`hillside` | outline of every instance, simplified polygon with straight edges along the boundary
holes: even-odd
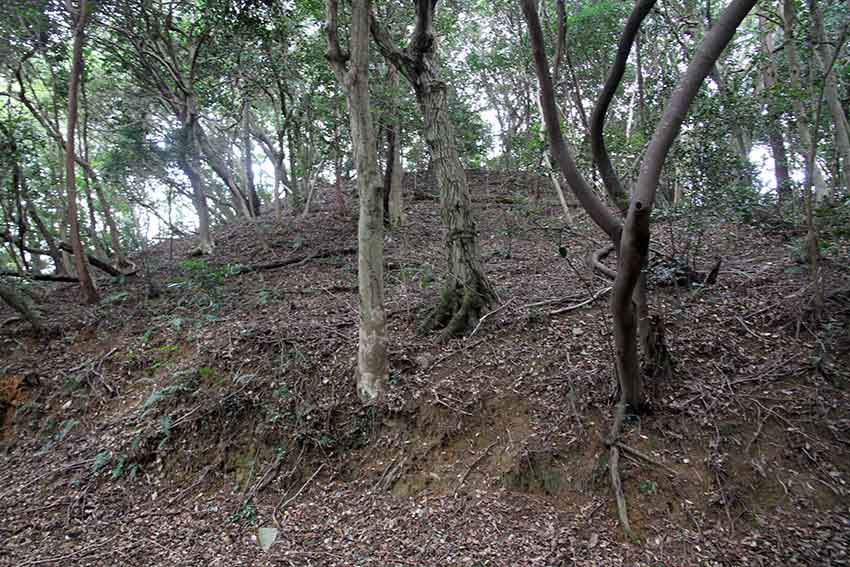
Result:
[[[824,260],[828,315],[816,324],[808,311],[807,276],[797,257],[796,236],[772,226],[670,216],[655,223],[652,304],[664,323],[673,365],[670,375],[651,384],[652,412],[627,422],[622,476],[636,541],[624,541],[609,481],[605,443],[615,394],[605,279],[588,270],[585,257],[606,239],[576,208],[574,226],[566,226],[545,182],[522,174],[469,173],[487,270],[500,299],[470,337],[443,344],[416,333],[416,325],[436,299],[443,265],[443,239],[432,179],[407,176],[407,226],[386,237],[391,393],[380,407],[362,407],[354,391],[357,315],[355,204],[341,212],[328,192],[307,218],[263,216],[216,229],[217,252],[207,260],[190,257],[193,240],[164,241],[134,259],[140,274],[125,281],[98,281],[104,300],[95,307],[80,306],[76,285],[52,284],[35,292],[49,332],[38,336],[20,321],[0,327],[0,420],[0,565],[354,565],[361,566],[838,565],[850,563],[850,283],[846,249],[832,249]],[[723,260],[716,285],[666,286],[677,260],[688,257],[700,271],[709,271],[719,255]],[[265,554],[256,543],[257,527],[279,527],[278,542]],[[0,322],[14,314],[0,305]]]

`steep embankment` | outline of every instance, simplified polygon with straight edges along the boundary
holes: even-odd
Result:
[[[416,323],[436,300],[443,260],[439,215],[428,178],[407,179],[419,197],[410,203],[407,226],[387,238],[387,300],[392,371],[390,393],[382,407],[362,408],[352,388],[357,319],[355,221],[330,199],[305,220],[271,218],[219,228],[217,254],[206,261],[187,257],[193,242],[163,242],[143,256],[150,277],[100,283],[105,299],[98,307],[80,307],[74,285],[45,288],[40,306],[53,332],[38,337],[17,322],[2,328],[0,500],[0,565],[598,565],[837,564],[848,561],[849,396],[847,267],[826,262],[827,290],[840,290],[829,298],[827,321],[816,327],[807,316],[806,276],[783,235],[714,220],[669,220],[656,224],[654,277],[663,282],[676,275],[671,258],[689,258],[707,270],[718,255],[725,259],[716,286],[654,289],[654,309],[663,319],[674,366],[670,375],[651,384],[652,413],[628,423],[622,472],[631,519],[640,541],[624,542],[616,520],[602,440],[612,411],[611,343],[605,296],[576,308],[610,284],[587,270],[584,257],[605,241],[583,217],[567,228],[544,183],[532,177],[471,172],[487,270],[501,301],[468,338],[441,345],[415,334]],[[253,540],[256,526],[279,526],[278,542],[264,555]],[[161,292],[150,298],[148,278]]]

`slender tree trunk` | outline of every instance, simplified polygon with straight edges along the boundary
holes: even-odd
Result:
[[[643,69],[642,44],[642,35],[639,30],[635,38],[636,64],[636,75],[638,110],[638,127],[641,131],[646,127],[647,114],[645,98],[645,85]]]
[[[71,16],[74,21],[74,32],[71,70],[69,78],[66,147],[66,158],[65,162],[67,202],[71,244],[74,252],[74,261],[84,303],[93,304],[98,301],[98,295],[89,272],[85,253],[83,249],[80,234],[77,207],[75,168],[75,146],[74,142],[78,112],[78,91],[80,74],[82,66],[82,52],[85,27],[89,16],[88,11],[87,0],[80,0],[78,8]]]
[[[254,216],[250,198],[240,187],[227,164],[220,156],[217,149],[210,141],[198,120],[198,116],[194,115],[191,122],[193,138],[197,144],[205,161],[226,186],[230,194],[234,209],[245,218],[253,218]]]
[[[245,195],[251,216],[255,217],[259,216],[261,206],[254,179],[253,166],[252,146],[250,132],[250,103],[246,93],[243,100],[242,119],[242,169],[245,191]]]
[[[287,139],[289,150],[291,189],[290,202],[293,211],[296,211],[301,205],[305,196],[302,188],[303,184],[298,175],[297,150],[297,140],[298,136],[294,130],[297,130],[297,124],[295,124],[287,130]]]
[[[198,228],[199,232],[199,239],[198,252],[202,254],[213,254],[214,244],[210,229],[210,214],[205,191],[198,167],[198,152],[197,141],[195,137],[195,128],[193,122],[197,120],[191,109],[191,100],[186,101],[187,110],[182,119],[182,125],[178,155],[178,162],[181,169],[189,180],[192,188],[192,196],[199,222]]]
[[[337,0],[327,0],[328,59],[334,70],[338,80],[346,89],[359,191],[358,250],[358,283],[360,298],[360,314],[357,389],[362,401],[370,402],[380,399],[384,393],[388,376],[386,349],[386,317],[384,309],[383,266],[384,258],[383,233],[382,186],[377,167],[377,144],[369,102],[368,78],[369,34],[369,0],[352,0],[352,12],[350,62],[346,70],[346,58],[342,55],[337,38]]]
[[[84,116],[82,138],[84,169],[86,177],[86,186],[87,198],[91,207],[91,185],[93,185],[99,202],[105,223],[109,232],[113,254],[116,264],[120,267],[128,265],[120,240],[120,234],[118,230],[109,200],[105,196],[103,188],[91,165],[89,157],[88,130],[88,103],[85,85],[85,73],[83,72],[80,88],[84,110]],[[93,225],[91,229],[95,241],[97,241],[96,229]]]
[[[40,234],[47,244],[50,256],[54,263],[54,267],[56,275],[65,275],[66,273],[63,262],[62,253],[58,247],[55,239],[39,214],[35,206],[31,203],[27,203],[26,207],[29,215],[35,224]]]
[[[803,87],[801,76],[801,67],[795,43],[794,32],[795,19],[793,0],[784,0],[782,13],[784,28],[784,50],[786,62],[788,67],[791,86],[794,91],[801,94],[808,91]],[[811,130],[808,119],[808,113],[800,96],[791,96],[800,143],[799,153],[807,160],[812,139]],[[822,170],[817,160],[813,160],[812,180],[815,201],[819,202],[830,194],[829,189],[824,178]]]
[[[557,163],[552,161],[551,154],[547,157],[548,167],[548,175],[551,184],[557,196],[562,207],[567,224],[573,225],[573,218],[567,201],[559,179]],[[545,125],[540,131],[540,141],[545,146],[547,138],[546,133],[545,122],[542,117],[543,113],[543,109],[540,95],[537,98],[537,105],[541,116],[541,120]]]
[[[829,73],[824,79],[824,94],[834,127],[835,135],[835,147],[841,163],[844,183],[846,190],[850,195],[850,128],[845,110],[841,102],[833,75]],[[819,3],[814,0],[810,0],[813,21],[818,48],[814,51],[823,74],[827,72],[826,68],[833,59],[834,55],[833,49],[827,41],[826,35],[824,30],[823,13]],[[838,182],[836,177],[836,186]]]
[[[388,154],[384,181],[385,201],[385,220],[393,227],[401,226],[404,222],[403,208],[402,182],[404,174],[401,158],[401,131],[398,88],[399,84],[398,71],[394,65],[388,65],[388,86],[392,89],[390,114],[392,122],[387,129],[387,148]]]
[[[776,70],[771,51],[766,19],[761,14],[759,18],[759,28],[760,48],[764,62],[761,71],[761,78],[764,87],[768,121],[768,139],[774,163],[774,172],[778,203],[780,208],[792,197],[792,184],[789,172],[787,155],[781,123],[782,112],[777,105],[774,92],[777,84]]]

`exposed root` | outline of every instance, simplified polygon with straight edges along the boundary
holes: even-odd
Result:
[[[476,278],[475,286],[463,286],[453,279],[447,281],[442,291],[439,304],[434,308],[421,326],[419,330],[423,334],[436,330],[442,330],[439,337],[439,342],[445,342],[454,337],[462,336],[475,327],[482,315],[483,310],[495,300],[495,295],[483,278]]]
[[[626,404],[622,400],[617,406],[613,425],[609,435],[609,469],[613,488],[617,505],[619,519],[625,534],[628,539],[632,539],[633,535],[628,518],[627,506],[619,472],[619,457],[620,451],[618,442],[625,414]]]
[[[589,262],[592,268],[603,275],[611,279],[615,279],[617,274],[616,271],[603,264],[601,261],[614,251],[614,244],[610,244],[605,247],[594,251],[589,258]]]

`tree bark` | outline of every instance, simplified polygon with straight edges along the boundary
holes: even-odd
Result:
[[[793,0],[784,0],[782,12],[784,36],[784,50],[791,86],[795,93],[801,94],[808,91],[802,86],[801,73],[801,67],[795,44],[794,33],[795,18]],[[804,157],[804,161],[809,159],[809,150],[812,144],[812,137],[807,112],[800,95],[791,96],[792,106],[794,110],[800,145],[798,152]],[[814,189],[815,201],[819,202],[830,194],[829,189],[824,178],[822,170],[817,161],[813,159],[812,182]]]
[[[31,307],[24,297],[12,287],[0,282],[0,298],[31,324],[36,331],[40,331],[44,328],[39,316]]]
[[[836,151],[840,159],[842,165],[841,169],[846,190],[850,195],[850,128],[845,110],[841,102],[833,74],[828,72],[827,67],[833,59],[834,53],[831,45],[827,42],[823,20],[823,12],[818,2],[810,0],[811,10],[818,48],[814,51],[822,72],[827,75],[824,78],[824,94],[832,119],[834,127]],[[836,47],[841,50],[842,45]]]
[[[388,65],[388,86],[392,89],[390,113],[392,122],[387,129],[387,149],[388,153],[384,180],[385,202],[385,220],[390,226],[397,227],[402,225],[404,221],[403,214],[403,204],[402,183],[404,174],[401,158],[401,131],[398,88],[399,84],[398,71],[393,65]]]
[[[788,166],[788,160],[781,123],[782,112],[776,102],[774,91],[777,85],[777,77],[768,32],[766,19],[760,14],[759,19],[759,30],[760,48],[764,63],[761,70],[761,77],[764,88],[768,122],[768,140],[773,158],[778,203],[780,208],[792,197],[792,183]]]
[[[80,237],[77,204],[75,170],[75,146],[74,142],[78,112],[78,95],[85,27],[89,16],[87,0],[80,0],[78,8],[74,11],[69,0],[68,7],[74,22],[74,31],[71,69],[69,79],[65,170],[66,168],[66,185],[67,205],[71,244],[74,252],[74,261],[84,303],[93,304],[98,301],[98,295],[90,275]]]
[[[645,154],[624,225],[618,262],[618,270],[613,289],[612,308],[617,359],[617,373],[620,380],[622,400],[634,409],[643,405],[643,377],[639,368],[635,335],[636,318],[633,294],[647,260],[650,236],[650,216],[654,203],[660,176],[668,153],[679,132],[691,104],[704,80],[711,71],[720,55],[732,38],[740,24],[756,3],[756,0],[733,0],[708,32],[691,60],[685,73],[670,98]]]
[[[437,0],[415,0],[416,24],[407,49],[403,52],[394,45],[388,33],[371,14],[372,34],[383,56],[402,73],[412,85],[424,121],[423,136],[431,151],[431,165],[434,169],[440,190],[441,218],[447,230],[448,270],[438,303],[421,327],[421,331],[441,330],[441,340],[460,335],[474,327],[485,307],[494,300],[495,294],[483,271],[480,254],[476,222],[472,213],[469,189],[456,146],[456,138],[448,110],[448,85],[440,78],[436,55],[436,37],[433,24]]]
[[[214,244],[210,229],[210,217],[206,194],[198,167],[198,148],[195,136],[195,123],[198,119],[189,108],[181,118],[182,126],[180,135],[177,161],[181,169],[189,180],[192,188],[193,201],[199,220],[199,239],[198,252],[202,254],[213,254]],[[186,105],[188,109],[191,105],[191,101],[187,99]]]
[[[253,162],[251,137],[250,132],[250,103],[247,94],[244,94],[242,113],[242,173],[247,203],[252,217],[259,216],[261,206],[255,183],[253,169]]]
[[[383,265],[384,261],[382,183],[378,174],[376,137],[370,107],[368,86],[369,28],[370,0],[352,0],[352,19],[350,35],[350,57],[343,54],[338,43],[337,0],[327,0],[327,31],[328,46],[327,57],[339,82],[346,90],[359,192],[358,249],[358,283],[360,299],[360,314],[357,384],[358,395],[365,402],[374,402],[384,395],[388,373],[386,350],[386,316],[384,306]]]

